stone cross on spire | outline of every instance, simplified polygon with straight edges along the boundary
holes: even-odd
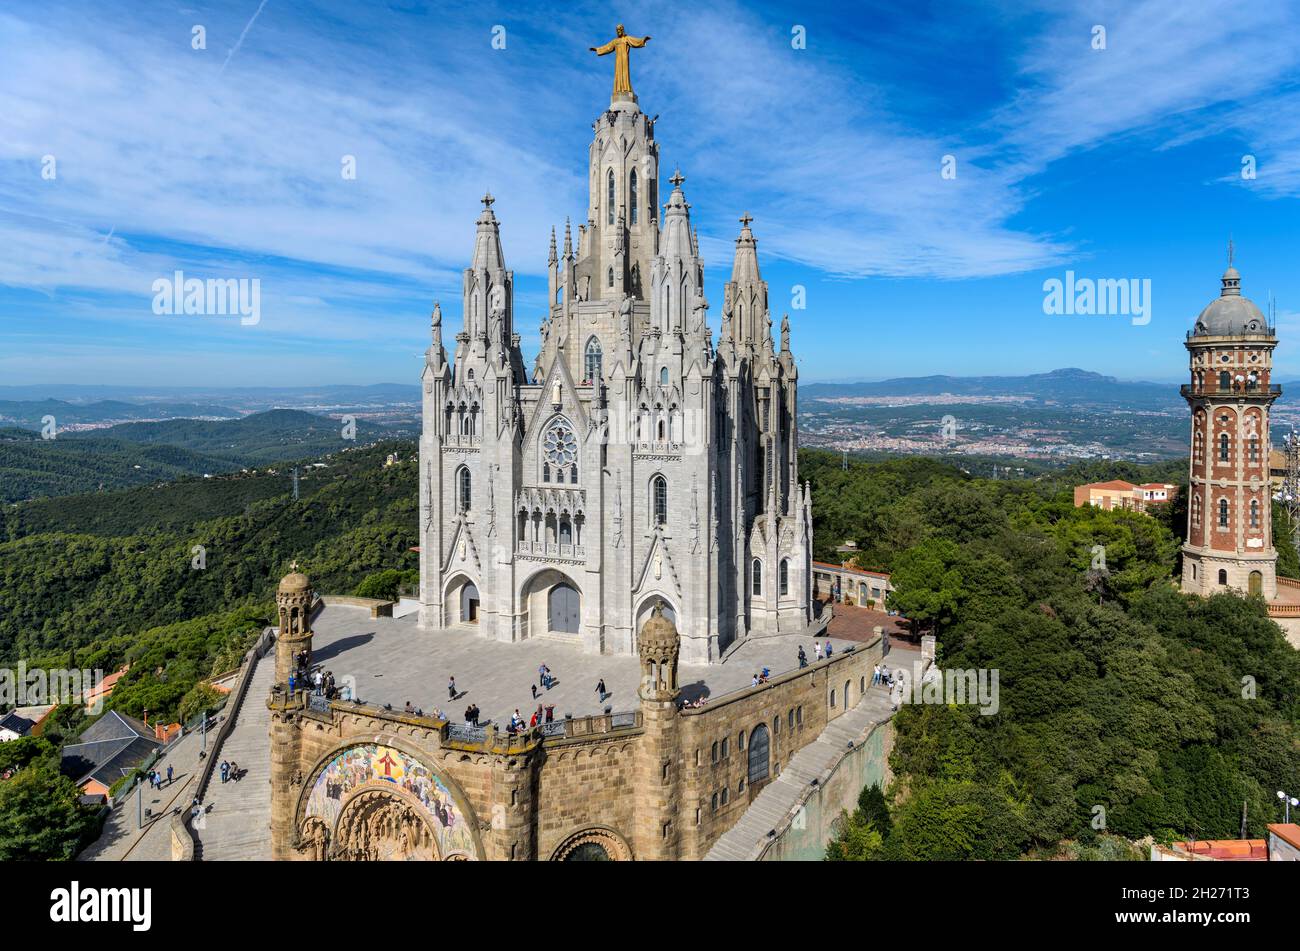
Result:
[[[743,228],[747,229],[754,218],[746,211],[738,220],[739,220]]]
[[[489,190],[481,200],[487,210],[491,210],[491,205],[494,203],[495,199],[491,194]]]
[[[673,184],[675,188],[680,188],[681,184],[687,179],[681,173],[679,168],[675,170],[675,171],[673,176],[668,180]]]

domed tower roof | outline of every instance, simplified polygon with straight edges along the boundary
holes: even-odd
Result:
[[[298,571],[296,561],[291,567],[292,571],[282,579],[278,588],[278,593],[282,595],[289,594],[303,594],[311,589],[310,582],[306,575]]]
[[[639,643],[644,648],[650,649],[673,648],[679,646],[679,636],[676,626],[663,614],[663,602],[657,602],[653,608],[651,616],[641,628]]]
[[[1261,310],[1249,299],[1241,295],[1239,273],[1231,263],[1222,276],[1222,287],[1220,296],[1203,309],[1196,321],[1192,336],[1232,336],[1246,334],[1264,334],[1269,332],[1268,322]]]

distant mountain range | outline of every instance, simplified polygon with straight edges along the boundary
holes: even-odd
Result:
[[[355,422],[355,439],[346,439],[341,421],[296,410],[275,410],[230,420],[209,421],[192,419],[126,423],[86,432],[59,432],[55,439],[44,439],[33,429],[16,428],[0,429],[0,503],[151,483],[195,475],[214,474],[289,460],[312,459],[393,436],[395,431],[360,419]]]
[[[50,398],[38,400],[0,400],[0,426],[11,425],[29,428],[40,428],[45,417],[52,416],[59,427],[74,424],[92,424],[114,421],[213,417],[225,419],[235,419],[242,414],[228,407],[216,404],[163,401],[148,403],[133,403],[120,400],[101,400],[84,404]]]
[[[967,377],[942,375],[888,379],[883,381],[852,383],[813,383],[800,386],[800,396],[810,400],[864,397],[939,396],[1013,396],[1026,397],[1036,402],[1074,405],[1147,406],[1163,403],[1181,405],[1177,387],[1171,384],[1123,380],[1074,367],[1025,376],[985,376]]]
[[[69,384],[43,384],[0,386],[0,401],[33,401],[53,399],[77,403],[114,400],[146,405],[181,401],[202,404],[210,402],[238,406],[256,404],[264,407],[314,405],[381,405],[399,403],[419,404],[420,388],[418,384],[382,383],[370,385],[325,384],[307,387],[190,386],[178,387]]]

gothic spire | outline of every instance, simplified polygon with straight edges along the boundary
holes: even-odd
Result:
[[[504,269],[504,259],[500,239],[499,224],[491,207],[495,200],[489,191],[481,200],[485,208],[477,220],[477,228],[475,246],[471,269],[476,271],[487,270],[494,273]]]

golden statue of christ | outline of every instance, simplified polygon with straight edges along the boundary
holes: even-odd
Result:
[[[626,35],[623,23],[616,26],[616,37],[602,46],[588,48],[600,56],[613,52],[616,56],[615,74],[612,99],[623,98],[623,94],[629,98],[635,98],[630,79],[629,49],[643,47],[652,37],[635,37]]]

